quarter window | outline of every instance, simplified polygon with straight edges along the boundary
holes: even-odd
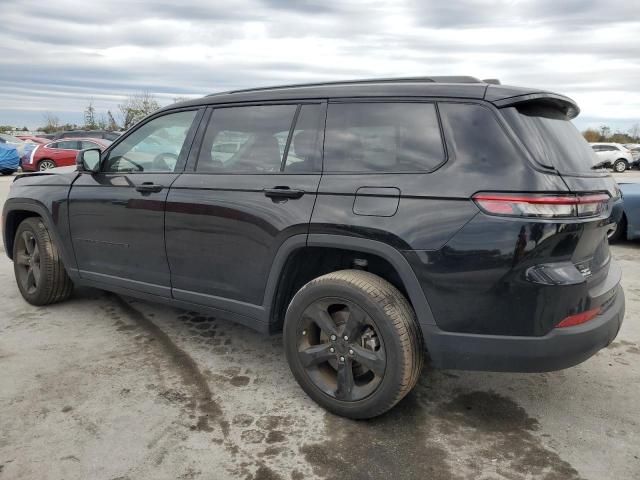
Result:
[[[404,172],[431,171],[444,162],[445,156],[435,105],[427,103],[346,103],[328,105],[324,160],[325,170],[336,172]]]
[[[193,111],[183,111],[169,114],[153,119],[134,131],[114,147],[105,163],[104,171],[109,172],[174,172],[185,143],[186,138],[197,112]]]

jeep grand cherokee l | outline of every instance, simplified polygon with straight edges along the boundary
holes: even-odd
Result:
[[[434,367],[477,370],[536,372],[566,368],[583,361],[613,341],[625,313],[620,271],[610,254],[606,236],[622,214],[617,186],[608,173],[592,169],[594,153],[571,123],[579,109],[571,99],[549,92],[484,83],[470,77],[433,77],[301,85],[228,92],[171,105],[141,121],[104,151],[86,150],[78,155],[78,169],[33,173],[16,178],[4,208],[4,240],[22,296],[36,306],[68,299],[74,285],[84,285],[225,317],[266,333],[283,332],[285,355],[295,378],[310,397],[334,413],[354,418],[374,417],[388,410],[410,391],[418,379],[426,352]]]

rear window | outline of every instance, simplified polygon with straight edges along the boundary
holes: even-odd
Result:
[[[503,109],[502,111],[513,129],[537,162],[545,166],[553,167],[561,173],[579,173],[592,172],[598,168],[594,167],[599,161],[593,150],[567,116],[556,108],[539,104],[532,103]]]
[[[324,159],[324,170],[331,172],[404,172],[431,171],[444,162],[445,156],[435,106],[427,103],[338,103],[329,105],[327,117]]]

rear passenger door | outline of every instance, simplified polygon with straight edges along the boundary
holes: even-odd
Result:
[[[273,259],[282,243],[292,235],[306,235],[316,196],[321,173],[321,149],[326,106],[323,102],[217,107],[209,110],[198,137],[198,145],[194,146],[187,170],[171,187],[167,201],[166,220],[166,244],[174,298],[245,314],[265,321],[264,292]]]

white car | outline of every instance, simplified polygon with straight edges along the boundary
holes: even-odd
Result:
[[[634,160],[632,154],[624,145],[617,143],[592,143],[590,144],[600,161],[595,167],[607,167],[611,168],[616,172],[620,173],[625,171],[633,164]]]

